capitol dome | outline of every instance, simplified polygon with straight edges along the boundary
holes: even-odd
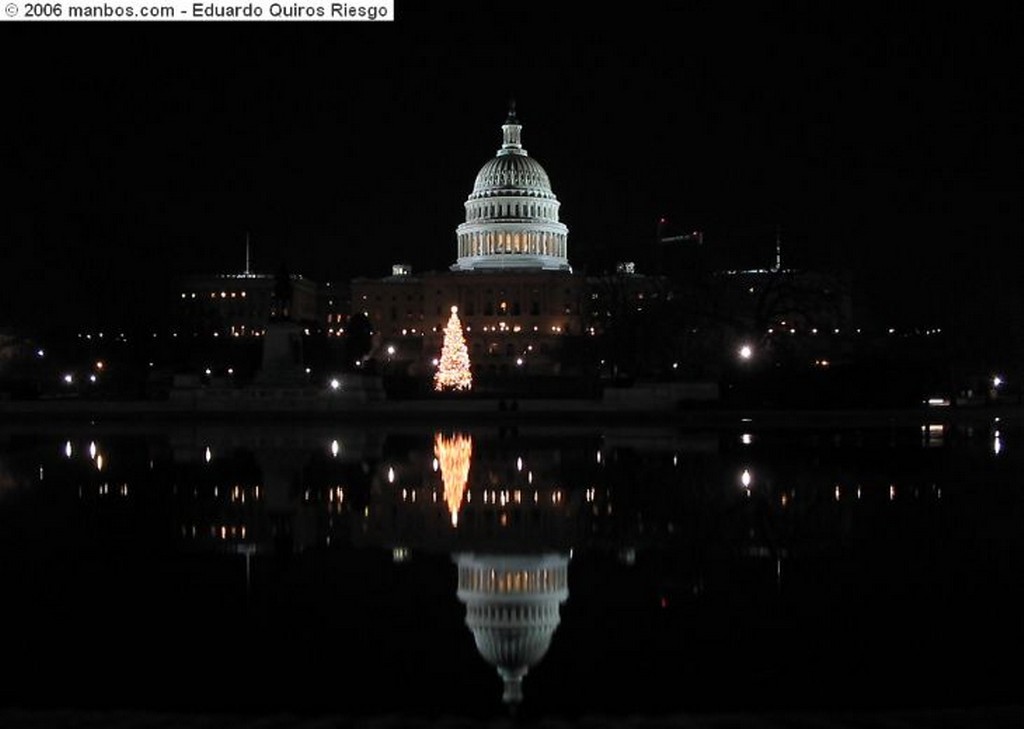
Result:
[[[522,681],[528,671],[544,657],[560,620],[560,606],[568,597],[567,573],[569,556],[558,554],[532,555],[484,555],[465,553],[454,556],[458,567],[458,599],[467,605],[466,623],[473,634],[477,649],[487,662],[494,666],[504,683],[503,701],[509,705],[522,702]]]
[[[567,227],[558,220],[559,202],[553,193],[547,173],[539,163],[528,155],[521,142],[522,125],[518,121],[513,105],[502,128],[503,143],[496,156],[484,164],[476,178],[473,190],[465,203],[466,221],[457,227],[458,259],[451,269],[455,271],[507,269],[570,270],[567,255]]]

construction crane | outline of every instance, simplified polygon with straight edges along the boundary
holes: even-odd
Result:
[[[667,273],[664,269],[666,246],[690,243],[695,243],[699,246],[703,244],[704,231],[696,230],[683,233],[670,235],[666,229],[668,224],[667,218],[661,217],[658,222],[657,231],[654,247],[652,263],[657,273]]]
[[[656,244],[661,244],[683,242],[695,242],[699,245],[703,244],[703,232],[698,230],[693,231],[683,234],[667,236],[663,233],[668,222],[666,217],[659,218],[656,240]]]

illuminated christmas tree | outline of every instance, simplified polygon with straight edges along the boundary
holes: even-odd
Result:
[[[450,390],[470,390],[472,385],[472,380],[468,350],[457,313],[457,306],[452,306],[451,311],[451,316],[445,328],[443,345],[437,371],[434,378],[435,390],[439,391]]]

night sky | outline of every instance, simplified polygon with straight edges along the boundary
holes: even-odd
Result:
[[[444,269],[455,259],[455,230],[478,168],[497,150],[508,97],[516,97],[525,147],[547,168],[570,230],[569,257],[577,270],[600,271],[651,246],[660,215],[679,227],[705,230],[705,245],[738,267],[770,264],[776,226],[781,225],[787,265],[851,271],[858,309],[882,324],[930,326],[940,324],[1021,336],[1024,161],[1022,12],[865,9],[861,4],[767,3],[759,11],[727,3],[627,3],[585,18],[577,3],[396,0],[398,22],[383,24],[0,24],[0,62],[4,68],[1,157],[4,195],[0,225],[0,325],[137,323],[170,307],[175,275],[242,269],[246,232],[252,237],[257,269],[273,272],[281,263],[318,281],[386,274],[392,262],[408,261],[418,269]]]

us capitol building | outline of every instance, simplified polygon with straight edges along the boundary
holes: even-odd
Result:
[[[501,146],[480,168],[464,205],[465,220],[455,228],[455,258],[448,270],[419,272],[400,262],[392,266],[391,276],[356,278],[335,288],[328,282],[319,287],[300,276],[291,276],[292,300],[286,304],[291,318],[310,331],[321,330],[329,337],[344,335],[353,317],[365,316],[374,334],[369,357],[392,373],[427,379],[434,374],[442,346],[444,329],[454,305],[461,320],[474,376],[496,382],[517,375],[569,375],[594,348],[582,338],[603,337],[618,316],[644,311],[648,300],[673,297],[684,277],[667,272],[700,271],[699,252],[690,242],[703,239],[700,233],[664,237],[661,225],[654,246],[656,262],[651,273],[638,273],[633,262],[618,263],[615,273],[588,277],[572,270],[568,253],[569,228],[560,220],[560,206],[545,168],[523,148],[523,128],[513,106],[501,127]],[[736,339],[739,331],[762,326],[770,308],[769,326],[816,335],[818,330],[848,331],[853,314],[848,285],[836,275],[782,267],[781,240],[777,234],[775,264],[770,268],[718,271],[709,278],[710,307],[718,307],[719,321],[701,334],[708,341]],[[179,310],[184,330],[216,336],[263,336],[272,317],[274,276],[253,273],[247,254],[244,274],[194,276],[182,281]],[[803,359],[808,362],[835,351],[825,336],[787,339],[790,350],[799,341]],[[669,368],[681,355],[667,350],[645,365],[653,372],[676,376]],[[686,342],[669,339],[669,345],[685,352]],[[698,350],[697,356],[716,361],[716,356]],[[718,347],[731,358],[731,344]]]
[[[556,374],[559,368],[557,355],[563,335],[582,334],[584,279],[573,272],[568,259],[568,227],[558,219],[560,206],[544,167],[522,147],[522,128],[513,105],[502,128],[502,146],[481,168],[465,205],[466,219],[457,229],[457,257],[449,271],[415,275],[408,265],[394,265],[391,276],[376,279],[360,278],[352,281],[352,311],[365,314],[375,330],[378,350],[393,347],[395,361],[408,363],[411,372],[427,373],[441,348],[444,327],[452,305],[457,306],[476,374],[505,374],[518,370],[539,374]]]

